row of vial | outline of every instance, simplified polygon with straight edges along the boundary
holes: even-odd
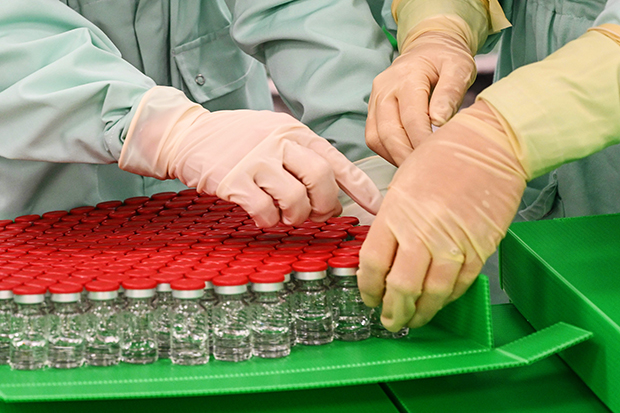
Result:
[[[294,345],[323,345],[335,340],[358,341],[370,337],[399,338],[408,334],[407,328],[392,334],[380,324],[380,308],[370,309],[363,304],[357,285],[356,274],[359,259],[353,256],[333,257],[328,261],[297,261],[284,270],[257,272],[248,275],[206,275],[203,279],[183,278],[156,281],[148,278],[133,278],[122,281],[121,285],[108,281],[94,280],[83,285],[60,283],[45,287],[30,285],[15,285],[8,281],[0,282],[0,364],[9,364],[13,369],[34,370],[48,366],[54,368],[75,368],[83,365],[108,366],[120,363],[147,364],[168,357],[174,364],[195,365],[207,363],[211,354],[216,360],[243,361],[252,357],[275,358],[288,356]]]

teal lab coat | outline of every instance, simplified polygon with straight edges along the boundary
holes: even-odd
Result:
[[[512,24],[511,28],[505,29],[502,35],[497,69],[495,75],[498,80],[517,68],[543,59],[570,41],[584,34],[589,27],[605,23],[620,24],[620,0],[504,0],[501,5]],[[614,145],[600,152],[583,159],[564,165],[551,173],[535,179],[529,183],[516,218],[516,221],[613,213],[620,213],[620,146]]]
[[[211,111],[230,109],[273,109],[265,68],[269,70],[279,91],[296,116],[354,160],[371,154],[364,144],[363,133],[367,102],[373,78],[389,65],[392,51],[389,43],[374,20],[366,1],[348,0],[279,1],[167,0],[3,0],[0,4],[0,184],[0,219],[97,203],[103,201],[185,188],[179,181],[160,181],[120,171],[116,164],[134,109],[146,91],[157,84],[176,87]]]

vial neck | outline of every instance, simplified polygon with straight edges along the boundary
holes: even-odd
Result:
[[[280,301],[280,294],[282,290],[277,290],[279,291],[261,292],[255,292],[255,300],[258,302],[268,303],[269,302],[276,302]]]
[[[357,287],[357,278],[354,274],[350,276],[336,276],[334,277],[336,281],[336,286],[347,287]]]
[[[298,280],[298,286],[300,290],[307,290],[324,289],[324,279],[318,279],[316,280]]]

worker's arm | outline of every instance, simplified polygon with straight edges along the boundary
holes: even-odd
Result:
[[[40,0],[7,0],[0,2],[0,146],[0,156],[10,159],[55,162],[112,163],[118,159],[124,137],[132,117],[130,113],[132,108],[155,83],[126,62],[112,43],[97,27],[61,2]]]
[[[484,262],[497,248],[516,212],[526,181],[562,164],[586,156],[620,141],[620,25],[604,24],[593,29],[540,62],[522,67],[482,92],[473,106],[460,112],[409,155],[398,170],[360,253],[359,284],[365,303],[374,307],[383,301],[382,321],[390,331],[398,331],[402,326],[418,327],[428,322],[442,307],[462,295],[477,276]]]
[[[369,112],[366,130],[366,138],[368,146],[394,165],[399,165],[415,147],[432,133],[432,125],[441,126],[456,113],[468,88],[475,81],[476,67],[473,57],[490,35],[509,25],[502,12],[497,0],[397,0],[392,3],[393,15],[398,24],[398,40],[400,55],[391,66],[375,79],[369,104]]]
[[[385,35],[375,22],[366,1],[342,0],[286,1],[282,0],[226,0],[233,14],[232,37],[243,50],[265,64],[281,96],[294,115],[315,132],[326,138],[351,160],[361,159],[372,154],[364,143],[364,130],[372,79],[390,64],[393,50]]]

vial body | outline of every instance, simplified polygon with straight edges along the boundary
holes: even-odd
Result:
[[[84,319],[78,302],[65,303],[55,302],[52,311],[49,315],[49,366],[53,368],[66,369],[79,367],[83,364],[84,360],[85,341],[84,336]]]
[[[15,310],[15,306],[11,298],[0,299],[0,365],[8,364],[9,360],[10,346],[10,332],[11,318]]]
[[[85,315],[86,335],[86,341],[85,360],[87,364],[94,366],[106,366],[115,365],[120,362],[120,322],[116,304],[114,300],[103,301],[96,301],[92,300],[88,311]]]
[[[370,325],[370,308],[364,305],[357,284],[356,276],[336,276],[335,286],[330,291],[334,317],[334,338],[343,341],[357,341],[364,340],[370,337],[371,330]]]
[[[408,335],[409,331],[409,327],[404,327],[397,332],[391,332],[386,329],[382,324],[380,319],[382,308],[381,306],[377,306],[379,307],[372,308],[370,314],[370,318],[371,334],[373,337],[391,339],[397,339],[402,338]]]
[[[158,291],[155,299],[153,302],[153,323],[157,339],[158,349],[158,358],[169,358],[170,352],[171,330],[171,312],[173,305],[172,291]]]
[[[152,307],[150,303],[151,298],[140,298],[126,297],[127,303],[121,317],[122,321],[121,336],[121,360],[126,363],[133,364],[147,364],[155,362],[158,358],[158,345],[154,327],[153,318]]]
[[[255,292],[256,299],[250,307],[253,355],[263,358],[278,358],[290,355],[291,341],[290,334],[291,320],[289,308],[285,300],[281,296],[279,292],[276,291],[272,292]]]
[[[170,358],[173,364],[188,365],[195,365],[204,364],[209,361],[209,325],[207,313],[197,299],[175,299],[175,304],[171,310],[170,351]]]
[[[205,288],[203,296],[199,300],[200,305],[205,309],[208,331],[208,353],[211,354],[213,353],[213,323],[212,319],[213,315],[213,309],[218,302],[218,299],[212,287],[210,288]]]
[[[298,289],[293,295],[291,301],[293,308],[292,312],[294,319],[294,325],[296,341],[298,344],[309,345],[322,345],[332,342],[334,337],[334,330],[332,308],[327,295],[327,290],[323,279],[316,280],[297,280]]]
[[[33,304],[18,304],[14,314],[11,316],[10,337],[11,337],[10,346],[9,363],[11,368],[19,370],[33,370],[40,369],[46,366],[48,360],[49,348],[48,342],[49,328],[48,319],[40,303]]]
[[[220,295],[219,302],[213,309],[213,355],[216,360],[228,361],[232,361],[236,362],[250,359],[252,354],[249,311],[248,306],[243,299],[243,294],[232,294],[230,295]]]

